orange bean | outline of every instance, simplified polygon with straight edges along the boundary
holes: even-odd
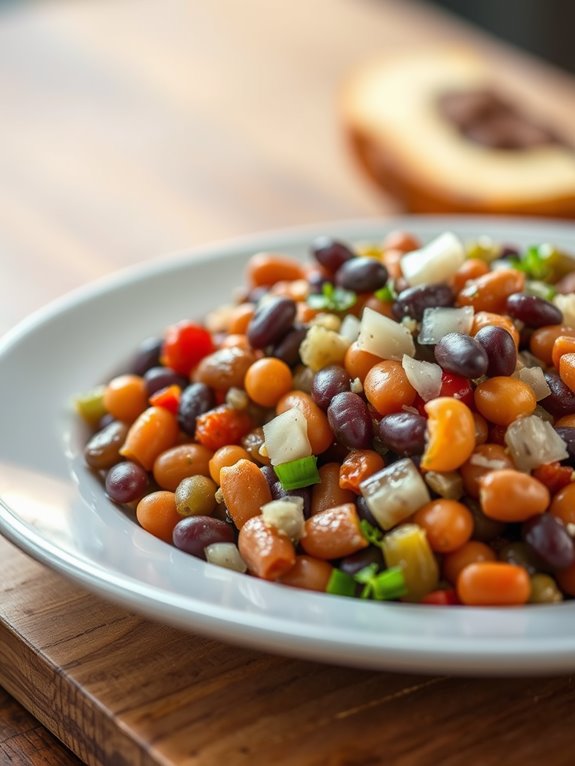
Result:
[[[381,361],[381,358],[362,349],[358,345],[356,340],[349,347],[346,352],[344,360],[344,367],[352,379],[358,378],[363,382],[366,376],[373,366]]]
[[[462,570],[457,581],[457,594],[462,603],[471,606],[508,606],[521,605],[527,603],[531,590],[529,575],[523,567],[502,562],[482,561],[468,565]]]
[[[103,403],[106,410],[116,419],[126,423],[132,423],[148,406],[148,396],[143,378],[137,375],[127,374],[115,377],[109,382],[104,391]]]
[[[353,449],[346,456],[339,470],[339,486],[345,490],[350,490],[359,496],[360,493],[359,485],[367,478],[383,468],[386,465],[383,459],[375,450],[367,450]]]
[[[417,393],[410,383],[401,363],[394,360],[384,360],[374,365],[367,374],[364,381],[364,395],[381,416],[401,411],[403,407],[411,405],[415,400]]]
[[[511,318],[507,316],[484,311],[480,311],[475,314],[473,320],[470,335],[474,337],[483,327],[490,326],[495,326],[504,329],[510,333],[515,343],[516,347],[519,347],[520,339],[519,333]]]
[[[256,464],[248,460],[241,459],[232,465],[222,467],[220,471],[220,485],[225,505],[238,530],[251,518],[257,516],[261,513],[261,507],[272,500],[271,492],[266,479]]]
[[[470,409],[462,402],[452,397],[439,397],[426,403],[425,410],[428,415],[427,432],[427,445],[421,461],[421,466],[424,470],[444,472],[456,470],[469,458],[475,446],[475,422]]]
[[[368,546],[368,542],[363,536],[360,528],[358,515],[354,503],[347,503],[314,515],[305,522],[305,534],[300,543],[306,553],[317,558],[330,560],[350,555]]]
[[[270,289],[270,294],[289,298],[296,302],[301,302],[306,300],[310,289],[309,282],[305,279],[295,279],[297,280],[276,282]]]
[[[153,475],[158,485],[165,490],[175,491],[182,479],[196,475],[209,476],[209,462],[213,455],[212,451],[200,444],[186,444],[173,447],[161,453],[153,463]]]
[[[263,352],[259,351],[253,351],[245,334],[228,334],[223,339],[219,345],[219,349],[228,348],[237,348],[243,351],[251,352],[254,354],[254,358],[259,358],[258,354],[263,356]]]
[[[550,513],[560,519],[566,524],[575,524],[575,483],[571,483],[558,491],[553,498],[550,508]]]
[[[572,415],[567,415],[560,418],[554,423],[555,427],[566,427],[575,428],[575,414]]]
[[[421,243],[419,239],[410,233],[400,230],[394,230],[385,236],[382,246],[385,251],[392,249],[405,253],[419,249],[421,247]]]
[[[381,258],[382,262],[386,267],[390,278],[396,280],[403,279],[403,274],[401,268],[401,259],[404,253],[410,251],[404,251],[398,248],[390,248],[384,250]]]
[[[472,412],[475,423],[475,442],[477,446],[486,442],[489,434],[487,422],[483,416],[476,412]]]
[[[497,376],[486,380],[478,385],[474,394],[475,404],[481,415],[492,423],[503,426],[507,426],[519,417],[531,415],[537,406],[537,400],[531,387],[519,379],[503,376]]]
[[[253,350],[235,346],[230,348],[224,347],[203,358],[198,365],[193,374],[194,381],[204,383],[211,388],[218,390],[227,391],[230,387],[243,388],[245,375],[250,366],[256,361],[257,357]]]
[[[565,353],[560,357],[559,364],[559,372],[561,380],[573,391],[575,391],[575,353]]]
[[[474,280],[489,272],[489,267],[486,262],[478,258],[471,258],[464,261],[453,276],[452,281],[453,287],[456,293],[462,290],[466,283],[471,280]]]
[[[489,472],[480,479],[480,499],[481,507],[485,515],[492,519],[504,522],[519,522],[524,521],[533,516],[544,513],[550,502],[549,490],[540,482],[531,476],[515,470],[502,469]]]
[[[454,500],[441,498],[427,503],[416,512],[413,518],[413,522],[425,530],[429,544],[433,551],[440,553],[446,553],[456,550],[469,540],[473,530],[473,517],[465,505]]]
[[[552,349],[552,362],[554,367],[559,370],[559,365],[561,356],[568,353],[575,353],[575,337],[571,337],[563,335],[559,335],[554,341]]]
[[[279,578],[278,582],[292,587],[321,592],[325,592],[333,570],[333,566],[326,561],[309,556],[303,555],[296,557],[295,565],[286,574]]]
[[[255,313],[255,305],[250,302],[245,302],[234,307],[230,313],[227,330],[228,334],[236,334],[245,335],[248,326]]]
[[[525,285],[525,274],[515,269],[496,269],[470,281],[459,291],[456,301],[458,306],[472,305],[475,311],[486,311],[500,314],[505,312],[507,298],[514,293],[521,292]]]
[[[327,463],[320,467],[318,471],[320,478],[320,482],[312,487],[311,510],[311,514],[315,515],[328,509],[348,503],[354,502],[354,493],[349,490],[341,488],[340,483],[340,467],[338,463]]]
[[[265,580],[276,580],[288,573],[296,563],[296,556],[294,547],[290,540],[275,527],[266,524],[261,516],[254,516],[246,521],[240,529],[238,539],[238,546],[240,553],[246,564],[249,572]],[[227,467],[224,471],[233,470]]]
[[[477,563],[483,561],[496,561],[496,555],[492,548],[484,543],[474,540],[470,540],[459,548],[445,555],[442,562],[443,574],[445,578],[451,583],[455,585],[459,575],[464,568],[473,563]]]
[[[213,455],[209,461],[208,466],[209,470],[209,474],[216,484],[220,485],[220,470],[225,466],[231,466],[238,462],[240,459],[251,460],[249,453],[244,448],[237,445],[227,445],[218,449]]]
[[[460,468],[460,473],[463,481],[463,485],[466,493],[474,498],[478,498],[480,487],[479,483],[480,479],[492,470],[511,469],[515,467],[511,459],[502,445],[491,443],[486,443],[476,447],[469,459]]]
[[[248,283],[253,287],[262,286],[269,286],[281,281],[290,281],[298,279],[305,279],[305,269],[299,262],[294,259],[284,256],[272,253],[263,252],[252,256],[248,262],[246,275]]]
[[[282,397],[292,389],[293,383],[292,373],[288,365],[281,360],[273,357],[265,357],[254,362],[247,370],[244,381],[245,390],[252,401],[264,407],[274,407]]]
[[[314,455],[319,455],[330,447],[334,440],[334,437],[325,413],[321,409],[313,400],[309,394],[295,390],[288,393],[281,398],[277,404],[276,409],[278,415],[296,406],[303,413],[307,423],[308,438]]]
[[[171,543],[174,528],[182,516],[177,512],[174,492],[167,491],[157,491],[147,495],[140,500],[136,509],[136,517],[140,525],[148,532],[166,542]]]
[[[363,308],[367,307],[391,319],[394,319],[393,310],[393,301],[383,301],[379,299],[374,295],[370,295],[363,304]]]
[[[565,325],[549,325],[537,329],[532,333],[529,343],[531,352],[546,365],[553,365],[553,351],[555,342],[560,336],[569,337],[575,337],[575,329]]]
[[[120,451],[121,456],[138,463],[147,470],[151,470],[156,459],[161,453],[176,445],[179,437],[179,428],[177,420],[167,409],[160,407],[148,407],[136,420],[129,429],[125,442]]]

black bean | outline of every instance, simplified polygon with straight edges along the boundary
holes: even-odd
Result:
[[[555,305],[544,299],[536,296],[522,293],[516,293],[509,296],[506,303],[506,312],[513,318],[519,320],[532,328],[537,328],[549,325],[561,324],[564,321],[562,313]]]
[[[296,304],[293,300],[283,297],[275,297],[259,306],[249,324],[247,330],[248,340],[253,349],[261,349],[278,342],[285,336],[292,327],[296,314]]]
[[[486,374],[489,362],[487,353],[482,344],[470,336],[464,333],[452,332],[444,336],[435,346],[435,360],[443,369],[468,378],[478,378]]]
[[[374,546],[369,547],[345,557],[340,560],[338,568],[352,576],[356,574],[363,569],[375,563],[379,569],[385,569],[385,563],[381,549]]]
[[[567,461],[571,466],[575,468],[575,428],[562,426],[555,428],[558,435],[562,438],[566,445],[567,450],[569,454]]]
[[[444,283],[438,283],[436,284],[426,284],[408,288],[402,291],[398,296],[393,306],[393,312],[395,319],[400,320],[405,316],[421,321],[426,308],[444,307],[448,307],[453,305],[455,298],[452,288],[448,285]]]
[[[308,328],[301,326],[294,326],[271,350],[270,355],[284,361],[288,366],[293,367],[301,362],[299,351],[300,346],[306,335]]]
[[[337,441],[349,448],[365,449],[371,446],[373,431],[371,416],[365,402],[359,395],[352,392],[343,392],[336,395],[332,400],[327,411],[328,421]]]
[[[388,277],[388,273],[386,267],[379,261],[370,257],[356,257],[344,262],[337,272],[336,277],[336,284],[345,289],[356,292],[373,292],[381,288],[386,284]]]
[[[343,263],[355,257],[354,253],[347,245],[328,236],[319,236],[312,242],[311,251],[314,258],[330,273],[335,274]]]
[[[529,519],[523,526],[524,539],[546,566],[553,570],[564,569],[575,563],[575,546],[562,521],[548,513]]]
[[[182,392],[180,398],[178,412],[178,422],[182,431],[189,435],[195,435],[196,421],[198,417],[213,408],[215,404],[215,399],[213,391],[205,384],[200,382],[195,382],[186,387]]]
[[[163,338],[152,337],[143,341],[138,348],[134,359],[131,366],[131,373],[138,375],[143,376],[149,369],[160,365],[160,356],[163,343]]]
[[[484,349],[487,355],[488,361],[488,365],[486,373],[489,377],[500,376],[511,376],[516,367],[517,361],[517,350],[513,338],[509,332],[501,327],[493,326],[487,326],[480,329],[475,335],[475,339]]]
[[[557,418],[567,415],[575,413],[575,394],[561,379],[558,374],[551,372],[544,372],[545,378],[551,390],[550,394],[539,402],[550,414]]]
[[[316,372],[312,382],[311,395],[315,403],[326,411],[332,399],[338,394],[350,390],[351,378],[345,369],[338,365],[330,365]]]
[[[173,385],[177,385],[183,388],[190,382],[184,377],[175,372],[171,368],[160,366],[155,366],[146,371],[143,377],[145,384],[147,396],[150,396],[163,388]]]

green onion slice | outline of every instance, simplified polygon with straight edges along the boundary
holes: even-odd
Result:
[[[316,463],[318,459],[314,456],[309,456],[274,466],[275,472],[284,490],[293,490],[309,486],[320,482],[320,478]]]
[[[356,583],[353,577],[338,569],[334,568],[331,574],[327,585],[326,592],[333,595],[338,595],[351,597],[355,597],[356,587]]]

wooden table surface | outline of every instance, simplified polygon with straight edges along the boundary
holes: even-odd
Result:
[[[0,14],[0,333],[44,303],[89,280],[160,253],[246,232],[301,223],[393,213],[398,208],[361,177],[348,151],[337,119],[337,90],[351,69],[379,52],[454,41],[474,44],[497,60],[502,77],[561,121],[575,115],[575,85],[570,77],[504,47],[436,11],[398,0],[315,0],[311,3],[270,0],[212,0],[204,3],[185,0],[64,3],[5,4]],[[362,672],[263,655],[157,625],[91,596],[0,540],[0,684],[0,764],[68,765],[82,762],[118,766],[162,764],[295,764],[314,765],[424,764],[573,763],[571,733],[575,718],[574,679],[457,679]]]

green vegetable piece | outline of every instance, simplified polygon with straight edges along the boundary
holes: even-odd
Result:
[[[320,482],[320,477],[317,468],[317,457],[313,456],[309,456],[274,466],[275,472],[284,490],[291,490],[306,487]]]
[[[336,287],[328,282],[323,285],[321,294],[312,294],[308,296],[307,302],[310,307],[319,310],[342,312],[351,308],[357,302],[357,295],[352,291]]]
[[[354,579],[359,583],[364,585],[360,595],[362,599],[372,599],[380,601],[397,599],[407,594],[407,588],[403,572],[400,567],[393,567],[377,573],[378,565],[374,563],[355,573]]]
[[[363,519],[360,522],[360,528],[363,535],[368,542],[380,548],[383,538],[383,532],[379,529],[371,524],[367,520]]]
[[[531,280],[526,282],[525,292],[531,295],[550,301],[554,298],[557,293],[556,289],[551,285],[543,281]]]
[[[356,583],[353,577],[338,569],[334,568],[332,572],[326,588],[326,593],[350,597],[354,597],[356,590]]]
[[[374,293],[375,297],[383,302],[387,302],[394,301],[398,297],[398,293],[395,287],[394,279],[389,279],[385,286],[378,290]]]
[[[104,396],[105,386],[100,386],[76,397],[74,404],[77,411],[84,420],[92,426],[96,425],[107,412],[104,403]]]

